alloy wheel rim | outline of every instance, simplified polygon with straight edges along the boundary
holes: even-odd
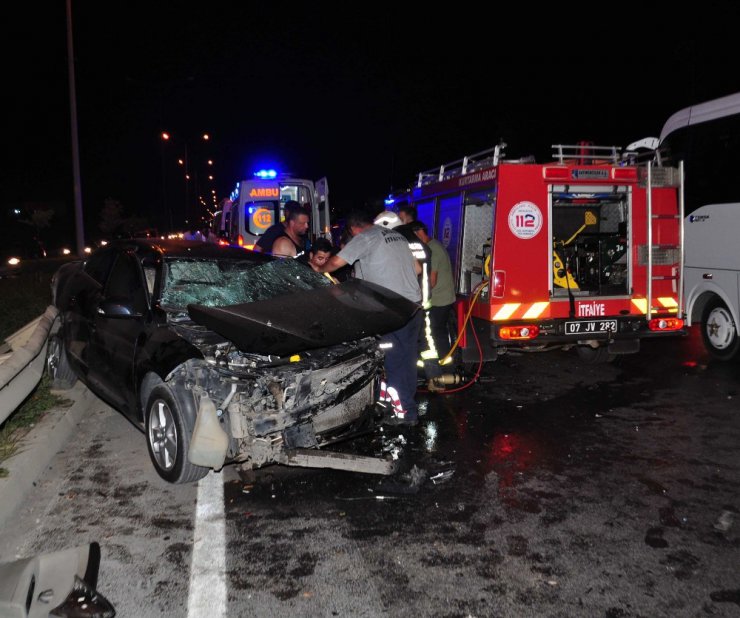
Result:
[[[49,340],[49,350],[47,356],[47,369],[50,376],[55,377],[57,369],[59,365],[60,351],[59,339],[55,336]]]
[[[171,470],[175,465],[178,445],[176,428],[173,415],[168,404],[161,399],[157,399],[152,405],[150,412],[148,432],[150,445],[157,464],[163,470]]]

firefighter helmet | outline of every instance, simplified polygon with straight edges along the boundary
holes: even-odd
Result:
[[[402,222],[398,215],[394,212],[386,210],[380,213],[374,220],[374,224],[382,226],[387,228],[392,229],[402,224]]]

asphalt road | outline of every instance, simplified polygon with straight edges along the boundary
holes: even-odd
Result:
[[[96,400],[75,435],[13,518],[0,530],[0,561],[98,540],[103,551],[99,588],[123,616],[604,616],[740,616],[740,378],[737,365],[708,363],[695,335],[686,339],[645,343],[642,352],[608,365],[586,366],[572,353],[555,352],[506,356],[485,367],[481,381],[459,394],[422,398],[426,412],[419,427],[403,432],[404,440],[386,432],[357,441],[346,448],[368,453],[399,449],[404,473],[391,480],[331,471],[272,468],[243,474],[231,467],[198,486],[167,486],[152,472],[142,435],[118,414]]]

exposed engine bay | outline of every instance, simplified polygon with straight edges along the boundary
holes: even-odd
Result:
[[[181,336],[200,349],[204,359],[191,359],[177,367],[166,379],[172,388],[191,397],[199,414],[212,403],[219,425],[229,439],[224,461],[240,462],[254,468],[273,463],[285,463],[294,449],[318,449],[366,431],[372,419],[377,379],[382,363],[382,355],[374,338],[367,338],[326,348],[307,351],[290,357],[267,356],[239,351],[232,343],[202,326],[189,322],[172,325]]]

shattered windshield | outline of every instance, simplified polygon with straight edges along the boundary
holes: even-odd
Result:
[[[287,259],[260,263],[251,260],[178,258],[165,260],[162,306],[185,312],[188,304],[200,304],[210,307],[223,306],[260,301],[302,290],[312,289],[332,285],[327,278],[315,272],[308,266],[295,260]]]

